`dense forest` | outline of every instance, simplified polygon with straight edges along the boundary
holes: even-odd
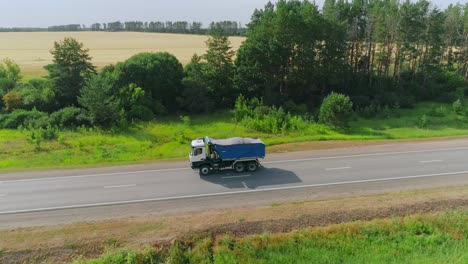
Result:
[[[52,52],[54,61],[45,68],[49,73],[48,78],[22,81],[19,67],[14,62],[7,60],[0,66],[0,95],[3,99],[1,104],[0,126],[4,128],[58,126],[125,126],[129,122],[147,120],[163,115],[208,113],[225,109],[234,109],[235,119],[272,120],[269,131],[277,131],[279,127],[294,129],[299,127],[290,122],[324,121],[338,126],[347,113],[354,111],[364,116],[371,116],[383,109],[410,108],[417,102],[430,100],[462,104],[468,87],[468,5],[452,5],[442,11],[426,0],[400,2],[396,0],[326,0],[322,9],[309,1],[283,0],[275,4],[269,3],[262,9],[254,11],[246,33],[246,39],[236,54],[230,46],[228,35],[232,35],[223,24],[212,24],[205,54],[194,55],[190,63],[184,66],[173,55],[166,53],[144,53],[136,55],[126,61],[108,66],[99,71],[92,65],[88,50],[75,39],[67,39],[55,43]],[[132,22],[116,25],[120,30],[168,29],[168,24]],[[105,29],[95,24],[95,30],[112,30],[108,23]],[[183,24],[180,28],[190,29],[193,25]],[[254,129],[263,125],[248,123]]]

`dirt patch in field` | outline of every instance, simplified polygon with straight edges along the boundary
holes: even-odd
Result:
[[[317,201],[302,201],[251,208],[216,210],[174,216],[158,217],[135,217],[130,219],[92,222],[55,226],[20,228],[0,231],[0,263],[66,263],[78,258],[90,258],[99,256],[109,248],[141,248],[146,245],[158,246],[168,244],[173,240],[211,235],[231,234],[237,236],[262,233],[288,232],[298,229],[357,221],[366,221],[374,219],[405,216],[455,210],[468,210],[468,186],[459,186],[455,187],[442,188],[364,196],[332,199]]]

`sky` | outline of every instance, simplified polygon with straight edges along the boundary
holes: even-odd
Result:
[[[231,20],[243,23],[248,23],[255,8],[262,8],[268,0],[0,0],[0,27],[46,27],[54,25],[75,24],[84,24],[88,26],[94,22],[129,21],[133,20],[144,21],[201,21],[205,26],[212,21]],[[429,0],[444,9],[451,3],[461,2],[465,4],[467,0]],[[315,0],[318,5],[322,6],[323,0]]]

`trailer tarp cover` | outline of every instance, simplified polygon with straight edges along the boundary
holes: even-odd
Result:
[[[206,142],[209,144],[214,146],[216,151],[221,159],[226,160],[232,159],[255,158],[265,158],[265,145],[260,139],[254,138],[243,138],[217,139],[213,139],[206,136]]]
[[[209,140],[208,142],[214,145],[225,146],[237,145],[252,144],[264,144],[260,139],[256,138],[245,138],[235,137],[237,138],[221,139],[217,139],[209,138]]]

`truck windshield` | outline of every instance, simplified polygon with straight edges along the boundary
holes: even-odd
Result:
[[[202,154],[202,149],[200,148],[192,148],[190,154],[192,156],[197,156]]]

